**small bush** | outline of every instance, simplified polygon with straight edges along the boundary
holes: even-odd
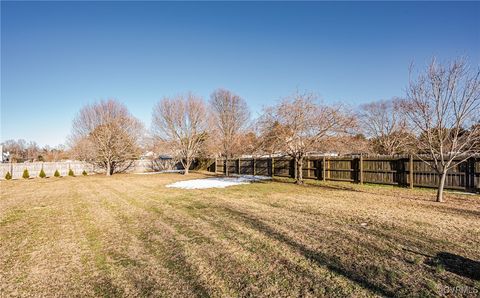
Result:
[[[39,174],[40,179],[41,178],[45,178],[46,176],[45,172],[44,172],[43,168],[42,168]]]
[[[75,176],[73,170],[71,169],[69,169],[68,176],[70,176],[74,177]]]
[[[23,177],[24,179],[28,179],[30,177],[29,173],[27,169],[26,168],[23,172],[22,178]]]
[[[61,177],[61,176],[58,170],[56,170],[54,174],[55,177]]]
[[[84,169],[82,173],[83,176],[87,176],[88,175],[86,171]]]
[[[12,176],[10,172],[7,172],[5,176],[6,181],[7,180],[11,180],[12,178]]]

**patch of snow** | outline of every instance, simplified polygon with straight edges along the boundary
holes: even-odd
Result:
[[[264,180],[270,180],[271,177],[264,176],[242,175],[241,176],[223,177],[219,177],[198,179],[179,181],[165,186],[169,188],[192,189],[196,189],[219,188],[224,188],[230,186],[246,184],[257,181]]]
[[[479,195],[476,193],[463,192],[455,191],[444,191],[447,193],[453,194],[468,195]]]

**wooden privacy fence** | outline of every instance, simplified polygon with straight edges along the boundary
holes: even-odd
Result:
[[[308,179],[339,181],[345,181],[357,183],[368,183],[385,184],[412,187],[437,187],[440,177],[424,162],[411,156],[381,156],[379,157],[305,157],[303,164],[303,178]],[[209,167],[209,171],[223,174],[228,166],[228,173],[235,174],[262,175],[268,176],[293,177],[295,167],[293,158],[283,157],[263,158],[218,159]],[[445,188],[475,192],[480,192],[480,157],[476,156],[465,161],[447,172]]]

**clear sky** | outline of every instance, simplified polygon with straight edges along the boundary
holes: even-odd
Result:
[[[465,54],[473,65],[480,65],[480,2],[336,2],[248,2],[244,3],[226,2],[179,3],[175,2],[8,2],[1,1],[1,141],[22,138],[43,144],[56,145],[64,142],[70,131],[72,118],[83,105],[101,99],[115,98],[125,103],[133,114],[149,126],[153,104],[163,97],[191,91],[208,99],[211,92],[218,87],[228,88],[246,99],[255,117],[262,108],[291,93],[297,88],[317,92],[325,102],[343,102],[352,105],[403,95],[408,77],[408,65],[413,61],[423,67],[433,55],[446,60]]]

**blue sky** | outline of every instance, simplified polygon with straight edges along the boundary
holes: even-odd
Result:
[[[480,65],[480,2],[474,2],[295,2],[195,2],[1,2],[1,140],[22,138],[44,144],[56,145],[64,142],[70,131],[72,118],[84,104],[102,99],[115,98],[125,103],[132,113],[149,127],[152,107],[162,97],[191,91],[207,99],[214,89],[221,87],[230,89],[246,99],[254,115],[258,114],[264,105],[269,105],[298,88],[317,92],[325,102],[343,102],[352,105],[403,95],[408,77],[408,66],[412,61],[423,67],[434,54],[444,61],[462,55],[468,56],[472,65]]]

